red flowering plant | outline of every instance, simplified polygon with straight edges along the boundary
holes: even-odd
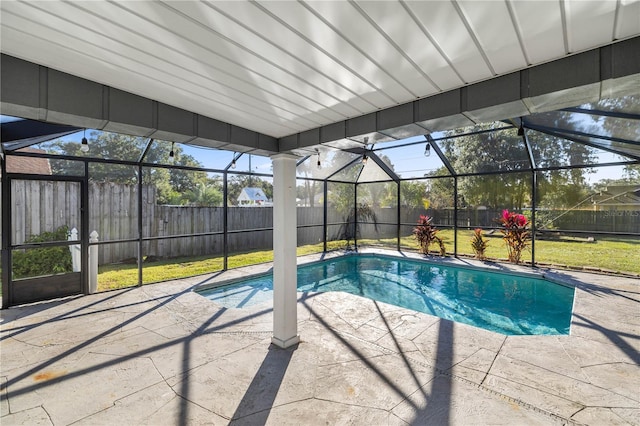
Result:
[[[512,212],[505,209],[502,214],[502,217],[498,220],[502,225],[503,229],[501,229],[503,237],[508,249],[508,257],[510,262],[515,263],[520,263],[521,259],[522,251],[528,247],[531,237],[531,233],[529,227],[530,224],[528,220],[524,215]]]
[[[429,254],[429,248],[432,243],[438,243],[439,247],[439,252],[441,256],[446,256],[446,248],[442,239],[437,236],[438,231],[434,225],[432,225],[432,218],[427,215],[420,215],[417,225],[413,230],[413,233],[419,244],[423,254]]]
[[[471,245],[475,255],[475,257],[481,260],[485,260],[486,258],[485,251],[488,245],[488,241],[483,237],[483,231],[481,228],[477,228],[474,230],[474,234],[470,241],[471,241]]]

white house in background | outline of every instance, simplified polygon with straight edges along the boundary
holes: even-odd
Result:
[[[249,187],[244,187],[237,199],[238,203],[238,206],[245,207],[254,207],[258,206],[262,207],[267,206],[272,206],[273,204],[266,196],[261,188]]]

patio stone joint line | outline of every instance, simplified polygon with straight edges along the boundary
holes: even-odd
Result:
[[[493,367],[505,344],[507,342],[508,336],[505,336],[502,343],[500,347],[496,352],[491,364],[487,370],[484,377],[483,378],[479,385],[482,386],[484,383],[489,374]]]

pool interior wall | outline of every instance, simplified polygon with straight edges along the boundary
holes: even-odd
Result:
[[[521,269],[507,268],[492,263],[483,268],[466,262],[428,261],[419,257],[390,255],[386,253],[352,254],[304,264],[298,266],[298,292],[341,291],[508,335],[569,335],[574,295],[574,288],[563,283],[551,282],[541,274]],[[197,290],[202,295],[227,308],[242,308],[264,303],[271,303],[273,283],[271,274],[261,274],[221,283],[214,287],[201,288]]]

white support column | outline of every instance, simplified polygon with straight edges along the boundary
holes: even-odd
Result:
[[[296,257],[297,237],[296,182],[296,165],[297,157],[286,154],[277,154],[271,157],[273,162],[273,243],[274,257],[273,278],[274,288],[273,315],[274,327],[272,343],[282,348],[287,348],[300,342],[297,332],[297,261]]]

